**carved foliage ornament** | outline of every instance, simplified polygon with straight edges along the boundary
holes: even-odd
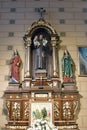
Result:
[[[66,119],[72,119],[72,106],[71,102],[66,101],[66,102],[63,103],[63,118]]]
[[[59,104],[60,103],[56,102],[54,104],[54,117],[55,119],[59,119]]]
[[[10,110],[10,101],[7,101],[6,104],[8,112],[8,116],[9,118]]]
[[[12,102],[12,118],[15,119],[20,119],[21,117],[20,113],[21,109],[21,103],[19,102]]]
[[[24,102],[24,118],[27,119],[29,118],[29,102],[27,101],[28,102]]]
[[[26,42],[31,40],[28,40],[28,36],[30,38],[35,30],[40,29],[38,28],[43,28],[47,30],[50,34],[51,35],[53,36],[51,37],[57,38],[54,40],[58,41],[59,39],[58,35],[54,28],[52,27],[50,23],[49,23],[43,19],[39,19],[38,21],[33,23],[30,28],[29,27],[24,37],[23,36],[23,40]]]

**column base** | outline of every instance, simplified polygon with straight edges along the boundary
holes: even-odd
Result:
[[[61,85],[63,85],[63,89],[66,91],[75,91],[76,90],[75,83],[73,82],[66,82]]]
[[[47,76],[47,71],[44,69],[37,69],[35,72],[35,76],[38,78],[43,77],[43,78]]]

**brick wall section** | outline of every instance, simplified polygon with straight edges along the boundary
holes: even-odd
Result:
[[[35,21],[39,19],[39,15],[36,11],[35,13],[35,8],[41,7],[45,8],[47,12],[44,17],[49,21],[56,30],[59,35],[62,42],[60,47],[59,54],[59,65],[60,71],[59,69],[61,81],[62,79],[61,64],[61,60],[65,47],[69,51],[75,63],[76,67],[76,72],[75,72],[78,90],[79,90],[82,97],[80,103],[81,103],[80,108],[80,112],[77,121],[81,130],[86,130],[87,128],[87,122],[86,124],[87,116],[87,77],[79,77],[78,74],[78,46],[83,46],[87,45],[87,0],[36,0],[0,0],[0,98],[0,116],[2,119],[2,121],[0,121],[0,126],[3,127],[5,123],[6,124],[7,120],[6,116],[4,112],[4,99],[3,95],[6,88],[8,84],[9,74],[9,69],[10,69],[9,65],[9,61],[12,55],[14,49],[18,49],[20,55],[22,59],[23,63],[21,80],[23,80],[24,74],[24,59],[25,55],[23,41],[22,37],[23,37],[28,27]]]

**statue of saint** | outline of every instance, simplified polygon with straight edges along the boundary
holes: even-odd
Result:
[[[46,61],[47,53],[46,55],[47,49],[47,43],[48,41],[44,38],[42,34],[38,35],[40,36],[35,36],[33,41],[34,45],[34,47],[36,50],[36,69],[46,69]]]
[[[11,73],[11,82],[14,83],[19,83],[20,81],[20,67],[22,62],[17,50],[15,52],[14,50],[14,55],[12,59],[10,61],[11,67],[11,71],[10,69]]]
[[[72,64],[73,66],[73,61],[70,55],[69,56],[69,52],[66,50],[65,49],[64,54],[62,60],[62,68],[63,78],[63,82],[73,82],[73,67]]]

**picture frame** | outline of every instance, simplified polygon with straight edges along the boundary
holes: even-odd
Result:
[[[78,47],[79,59],[79,76],[87,76],[87,46],[82,46],[84,47]]]
[[[31,114],[30,119],[31,117],[30,121],[31,119],[31,126],[36,120],[40,119],[38,120],[42,120],[43,116],[42,118],[42,110],[45,114],[45,110],[46,112],[45,117],[46,115],[45,120],[47,120],[47,121],[52,123],[53,121],[53,106],[52,102],[47,102],[49,101],[45,102],[31,102]]]

